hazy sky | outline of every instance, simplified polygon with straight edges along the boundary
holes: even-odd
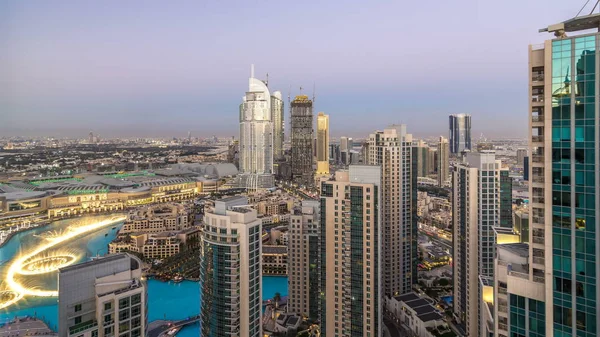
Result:
[[[547,33],[538,33],[538,29],[574,17],[585,1],[532,0],[372,1],[327,0],[323,1],[51,1],[0,0],[0,135],[25,135],[84,136],[91,130],[106,136],[186,136],[189,130],[196,136],[238,136],[238,106],[247,88],[251,62],[260,78],[268,72],[271,91],[281,90],[286,97],[291,86],[292,96],[298,93],[301,85],[310,96],[316,82],[316,110],[330,114],[332,136],[347,135],[359,137],[392,123],[407,123],[409,131],[418,136],[447,134],[449,113],[472,113],[474,136],[525,136],[527,132],[527,48],[530,43],[541,43],[552,36]]]

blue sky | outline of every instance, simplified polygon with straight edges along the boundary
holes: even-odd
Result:
[[[541,43],[551,35],[538,33],[538,29],[575,16],[584,3],[551,0],[355,1],[343,0],[316,1],[11,1],[0,1],[0,135],[26,135],[85,136],[91,130],[106,136],[186,136],[189,130],[196,136],[238,136],[238,105],[247,87],[251,64],[255,63],[257,78],[269,73],[270,88],[295,95],[301,86],[311,95],[314,82],[316,86],[316,110],[330,114],[332,136],[349,135],[357,138],[391,123],[407,123],[409,131],[418,136],[447,134],[447,115],[451,113],[472,113],[474,134],[484,133],[489,137],[527,135],[527,48],[530,43]]]

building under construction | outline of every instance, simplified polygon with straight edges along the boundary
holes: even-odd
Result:
[[[313,175],[314,177],[313,164],[313,141],[314,137],[313,124],[313,102],[305,95],[299,95],[290,103],[291,119],[291,160],[292,178],[295,183],[306,186],[314,184]]]

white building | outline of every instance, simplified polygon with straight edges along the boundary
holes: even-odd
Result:
[[[147,299],[146,285],[142,278],[142,262],[135,257],[124,253],[120,253],[59,269],[58,280],[59,310],[59,336],[64,337],[76,336],[81,337],[125,336],[136,337],[146,336],[147,319],[146,306]]]
[[[386,306],[387,311],[395,318],[396,323],[413,332],[415,336],[422,337],[431,337],[438,336],[432,331],[436,330],[441,335],[449,330],[442,314],[434,307],[431,299],[420,297],[412,292],[399,296],[393,297],[387,301]]]
[[[241,186],[254,190],[261,188],[270,188],[274,185],[273,170],[273,126],[271,106],[271,96],[266,83],[255,78],[253,65],[249,82],[249,89],[246,93],[240,106],[240,145],[239,161],[240,181]]]
[[[262,282],[261,259],[262,245],[261,236],[262,226],[255,210],[239,204],[248,204],[247,199],[242,197],[233,197],[215,201],[214,209],[206,213],[204,233],[201,238],[200,281],[201,296],[202,300],[200,304],[201,326],[201,336],[226,335],[233,335],[243,337],[262,337],[261,317],[262,311]]]

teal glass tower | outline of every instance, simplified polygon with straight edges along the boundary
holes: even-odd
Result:
[[[598,261],[600,223],[596,213],[600,210],[600,160],[599,149],[600,111],[598,103],[600,85],[596,72],[600,63],[598,48],[600,41],[600,33],[588,31],[600,27],[600,13],[576,18],[540,30],[554,33],[555,38],[545,42],[543,46],[530,46],[529,58],[530,74],[530,146],[532,157],[530,168],[530,217],[531,221],[530,268],[534,281],[544,284],[543,298],[523,298],[517,294],[511,295],[509,304],[511,315],[508,322],[510,336],[597,336],[599,321],[597,308],[600,298],[597,282],[600,277]],[[531,317],[533,313],[530,300],[545,302],[545,331],[541,331],[538,321],[534,332],[527,319],[521,322],[520,317]],[[517,313],[521,304],[526,304],[528,308],[512,320],[513,312]],[[535,302],[536,313],[541,312],[541,307]]]

